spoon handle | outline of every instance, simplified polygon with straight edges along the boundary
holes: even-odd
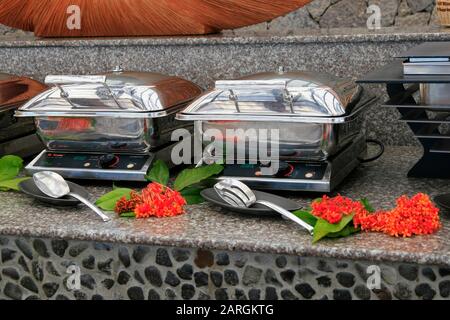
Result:
[[[281,214],[285,217],[293,221],[304,228],[305,229],[306,229],[312,236],[314,228],[293,214],[287,210],[273,203],[263,200],[259,200],[255,202],[266,207],[267,207]]]
[[[100,217],[101,217],[104,222],[107,222],[111,220],[108,216],[103,213],[100,209],[85,198],[75,193],[70,192],[68,195],[73,197],[77,199],[83,203],[91,209]]]

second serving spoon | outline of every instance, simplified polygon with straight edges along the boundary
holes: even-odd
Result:
[[[250,208],[255,204],[259,204],[269,208],[277,212],[296,223],[308,231],[312,236],[314,228],[290,212],[279,206],[273,203],[263,200],[257,200],[255,195],[251,189],[246,185],[238,180],[232,179],[224,179],[216,184],[214,188],[220,197],[229,204],[233,206]]]

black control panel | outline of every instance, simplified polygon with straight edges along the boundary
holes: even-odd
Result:
[[[250,177],[273,178],[296,179],[319,180],[323,179],[329,163],[295,163],[281,162],[279,165],[279,169],[277,173],[271,176],[263,175],[261,171],[262,166],[258,164],[240,164],[226,165],[223,174],[224,176],[235,177]]]
[[[145,166],[149,159],[149,155],[138,155],[116,154],[93,154],[46,152],[39,159],[35,164],[35,166],[50,168],[65,168],[74,169],[97,170],[101,169],[104,170],[128,170],[133,171],[140,170]]]

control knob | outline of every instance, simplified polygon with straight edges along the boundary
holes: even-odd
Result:
[[[107,154],[100,156],[99,161],[100,166],[104,169],[106,169],[114,167],[119,161],[119,157],[113,154]]]

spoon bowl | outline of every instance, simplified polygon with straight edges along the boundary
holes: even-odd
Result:
[[[230,205],[243,208],[249,208],[256,204],[259,204],[267,207],[277,212],[301,226],[311,234],[313,234],[313,229],[315,229],[292,213],[277,205],[271,202],[263,200],[257,200],[256,196],[252,190],[245,184],[235,179],[224,179],[216,184],[214,188],[219,196]]]
[[[50,197],[57,199],[66,196],[70,196],[77,199],[86,205],[90,208],[105,222],[112,220],[101,211],[98,207],[93,204],[87,199],[80,195],[76,193],[71,192],[70,187],[63,177],[55,172],[47,171],[43,171],[34,174],[33,179],[35,183],[39,190]]]
[[[70,188],[68,184],[63,177],[58,174],[54,172],[46,171],[41,172],[33,174],[33,179],[37,187],[44,193],[49,196],[53,198],[60,198],[65,196],[70,193]]]

